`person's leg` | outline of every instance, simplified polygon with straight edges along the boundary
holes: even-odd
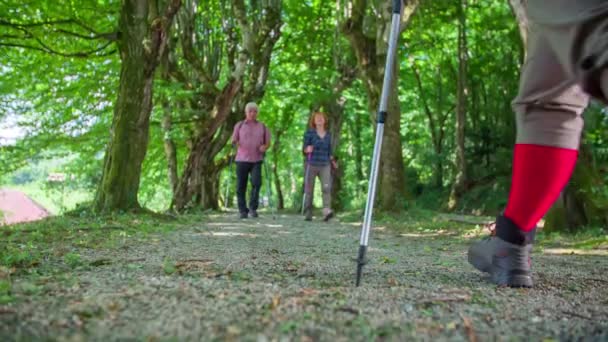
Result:
[[[246,205],[246,201],[245,197],[248,178],[250,167],[251,169],[250,163],[244,162],[236,162],[237,184],[237,190],[236,188],[238,207],[242,218],[247,217],[248,209]]]
[[[333,217],[333,213],[331,209],[331,166],[327,165],[320,169],[320,178],[322,186],[323,204],[323,210],[324,220],[326,221]]]
[[[517,142],[514,154],[513,181],[505,216],[511,218],[523,231],[530,231],[548,210],[570,178],[577,157],[583,122],[581,114],[587,105],[589,94],[600,100],[606,101],[606,95],[602,93],[603,74],[608,62],[608,8],[604,2],[603,9],[598,7],[586,17],[571,18],[570,24],[552,26],[532,25],[528,60],[522,74],[520,92],[515,102],[518,129]],[[537,13],[538,20],[549,21],[553,19],[544,17],[547,4],[544,0],[529,1],[530,14]],[[571,2],[572,12],[585,13],[585,6],[600,6],[602,1],[584,1],[579,3]]]
[[[601,101],[604,105],[608,106],[608,2],[604,2],[604,10],[593,20],[591,20],[582,27],[582,31],[587,35],[587,38],[582,46],[581,62],[577,71],[580,75],[585,91],[597,100]]]
[[[479,270],[492,273],[493,281],[499,285],[531,287],[532,283],[530,272],[530,257],[536,224],[557,198],[569,179],[575,165],[583,123],[581,114],[587,104],[588,97],[577,84],[571,81],[572,72],[560,63],[559,51],[554,48],[556,36],[546,35],[542,27],[535,26],[531,29],[528,56],[522,72],[519,93],[514,102],[517,122],[517,139],[514,151],[512,180],[510,194],[504,214],[498,217],[496,225],[496,237],[484,240],[472,246],[469,251],[469,262]]]
[[[319,167],[311,165],[308,166],[309,169],[305,181],[305,206],[304,210],[305,214],[305,219],[308,221],[312,220],[312,208],[314,188],[315,184],[315,180],[320,171]]]
[[[251,181],[252,189],[251,187],[250,208],[252,217],[257,217],[257,211],[259,204],[259,193],[261,188],[262,182],[261,172],[262,166],[262,162],[252,163],[251,174]]]

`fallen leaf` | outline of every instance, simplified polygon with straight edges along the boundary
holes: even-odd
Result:
[[[231,325],[227,327],[227,333],[230,335],[238,335],[242,332],[241,331],[237,326]]]
[[[0,314],[6,314],[15,313],[17,312],[13,309],[5,306],[0,306]]]
[[[272,310],[276,309],[280,304],[281,300],[281,296],[279,295],[275,295],[272,299],[271,305],[270,308]]]
[[[315,295],[319,292],[317,290],[309,288],[304,288],[300,290],[299,294],[302,296],[310,296]]]
[[[358,310],[354,308],[343,306],[344,307],[340,307],[336,310],[350,313],[355,315],[359,315],[359,310]]]
[[[476,336],[472,325],[472,321],[467,317],[461,314],[461,318],[462,318],[466,334],[467,334],[469,342],[476,342]]]

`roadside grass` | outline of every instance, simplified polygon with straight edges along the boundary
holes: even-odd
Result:
[[[440,235],[453,237],[462,241],[473,239],[485,236],[489,233],[488,225],[495,220],[490,216],[479,216],[452,214],[417,208],[413,208],[400,213],[379,212],[374,214],[372,225],[372,230],[387,230],[399,234],[417,234],[421,236],[436,236]],[[536,243],[538,250],[561,248],[573,255],[579,252],[595,250],[600,251],[596,254],[608,254],[608,229],[601,227],[586,227],[574,233],[568,232],[546,232],[541,229],[537,232]],[[339,215],[340,220],[353,224],[357,229],[361,229],[363,213],[356,211],[350,211]]]

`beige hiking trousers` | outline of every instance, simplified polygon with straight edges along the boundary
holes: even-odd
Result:
[[[521,71],[519,92],[513,103],[517,124],[517,144],[533,144],[573,149],[578,149],[583,125],[582,113],[588,104],[589,98],[593,97],[608,104],[608,12],[608,0],[528,0],[526,7],[529,23],[528,43],[526,59]]]

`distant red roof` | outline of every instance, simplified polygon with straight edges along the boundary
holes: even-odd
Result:
[[[49,212],[40,205],[31,199],[25,194],[19,191],[4,189],[0,189],[0,225],[7,224],[7,225],[17,223],[39,220],[51,215]]]

